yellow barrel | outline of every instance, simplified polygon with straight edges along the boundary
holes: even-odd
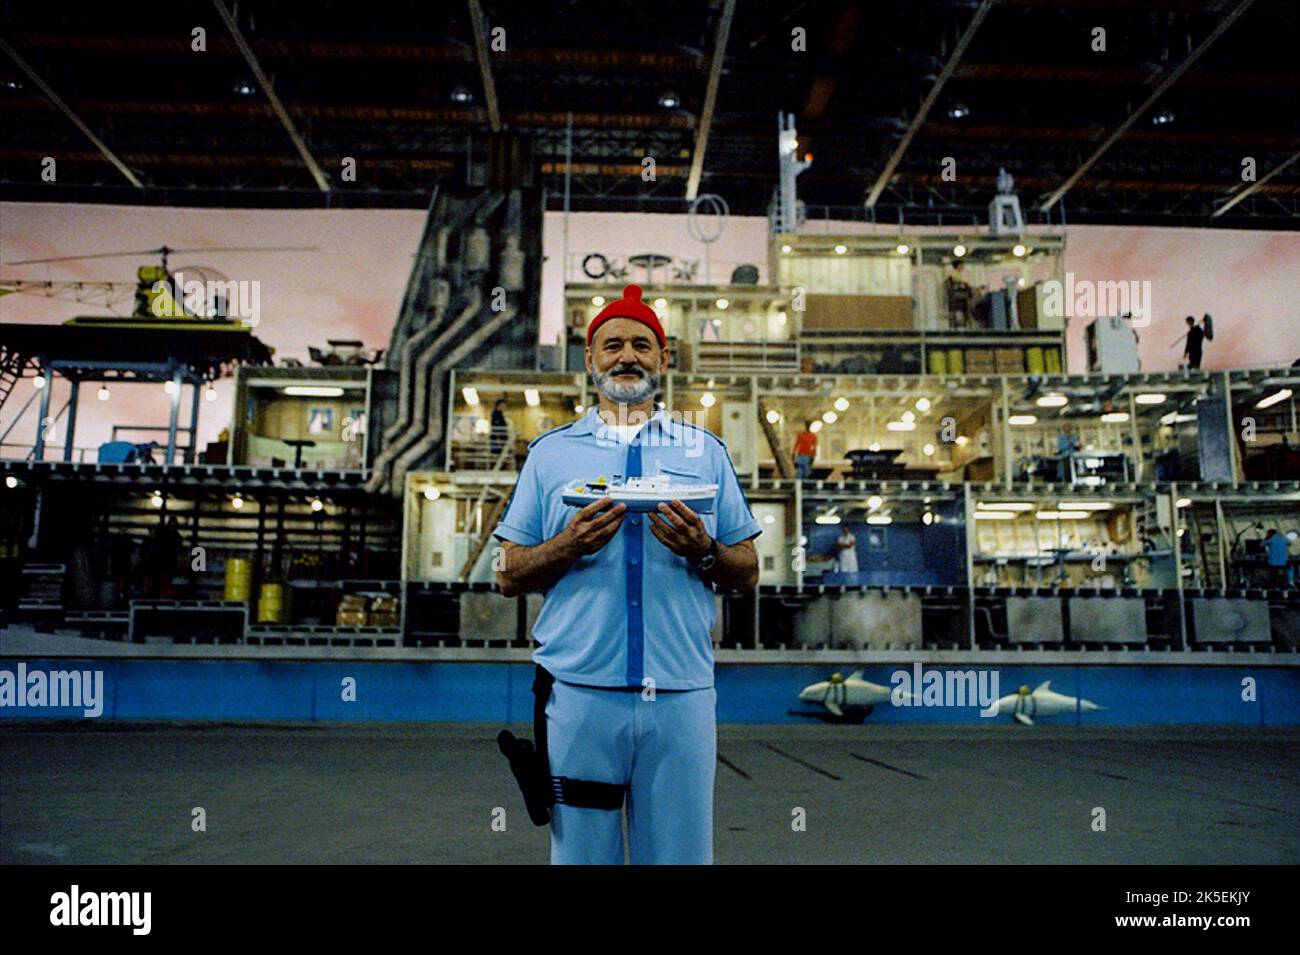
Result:
[[[252,573],[252,561],[246,558],[232,558],[226,560],[224,588],[224,599],[228,601],[248,601],[251,595]]]
[[[1044,351],[1043,347],[1033,346],[1026,349],[1026,361],[1027,369],[1030,374],[1041,374],[1044,370]]]
[[[964,359],[962,350],[959,348],[948,349],[947,358],[947,372],[950,374],[962,374],[964,370]]]
[[[947,366],[946,355],[944,351],[937,349],[930,349],[928,352],[928,367],[930,375],[943,375],[947,374]]]
[[[257,623],[285,623],[288,619],[286,600],[287,595],[283,584],[275,583],[263,583],[260,589],[257,610]]]
[[[1053,347],[1044,349],[1045,371],[1050,374],[1059,374],[1062,370],[1062,365],[1060,353],[1058,349]]]

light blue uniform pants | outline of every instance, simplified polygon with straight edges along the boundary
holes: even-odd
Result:
[[[631,864],[711,864],[713,795],[716,764],[716,692],[713,688],[685,691],[659,691],[652,700],[644,700],[641,692],[578,686],[555,681],[546,712],[551,775],[630,785],[626,803]],[[624,864],[622,812],[557,804],[553,808],[551,827],[551,864]]]

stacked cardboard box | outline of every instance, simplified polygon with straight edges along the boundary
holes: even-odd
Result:
[[[997,370],[992,349],[967,348],[965,354],[965,374],[994,374]]]
[[[399,612],[398,597],[389,595],[373,596],[370,603],[369,625],[377,627],[399,627]]]
[[[996,371],[1000,374],[1016,374],[1025,372],[1025,361],[1023,348],[997,348],[995,352],[995,359]]]
[[[359,627],[367,625],[367,597],[362,594],[346,594],[340,600],[336,621],[338,627]]]

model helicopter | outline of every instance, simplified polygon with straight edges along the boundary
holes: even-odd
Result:
[[[172,271],[167,261],[172,254],[201,253],[316,251],[317,247],[242,247],[174,248],[164,245],[153,249],[13,261],[3,264],[17,266],[127,256],[158,255],[160,264],[138,266],[135,282],[88,282],[0,278],[0,294],[23,293],[93,304],[105,308],[113,314],[78,316],[70,319],[64,324],[116,328],[155,328],[251,331],[252,325],[231,314],[229,295],[238,290],[239,285],[211,266],[191,265]],[[133,309],[129,315],[118,314],[117,307],[133,300]]]

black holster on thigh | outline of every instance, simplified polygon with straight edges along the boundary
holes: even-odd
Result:
[[[530,819],[537,826],[547,825],[550,820],[550,807],[557,803],[583,808],[617,810],[622,809],[626,787],[620,784],[574,779],[550,774],[545,709],[552,691],[554,676],[537,664],[532,689],[534,697],[534,734],[536,742],[518,738],[508,731],[502,730],[497,738],[499,748],[509,761],[511,770],[521,790]]]

